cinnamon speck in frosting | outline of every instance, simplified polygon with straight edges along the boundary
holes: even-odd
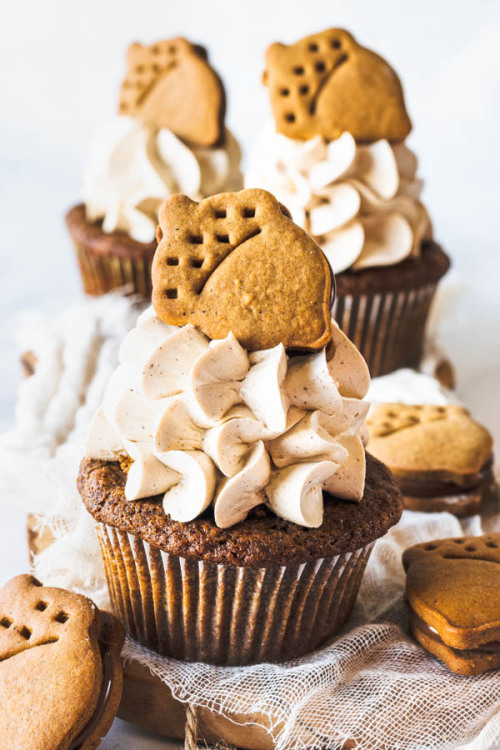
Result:
[[[362,400],[369,386],[369,374],[362,356],[333,322],[331,345],[313,354],[289,358],[282,344],[264,351],[247,352],[231,333],[224,339],[210,341],[193,326],[172,327],[159,320],[151,308],[140,317],[136,326],[122,342],[119,365],[111,377],[102,404],[91,422],[86,441],[86,458],[114,461],[130,457],[124,496],[131,502],[163,494],[163,508],[172,520],[186,522],[198,517],[213,503],[215,523],[224,529],[244,520],[252,508],[265,503],[275,515],[304,527],[317,528],[323,523],[323,492],[358,503],[363,496],[365,475],[364,422],[369,405]]]
[[[245,178],[245,187],[259,187],[270,191],[290,210],[294,221],[316,238],[336,274],[348,269],[357,270],[380,266],[390,266],[419,255],[421,242],[432,235],[429,215],[419,199],[423,183],[417,176],[417,158],[404,143],[393,144],[383,139],[370,144],[358,144],[348,131],[329,143],[319,135],[305,141],[294,140],[276,132],[272,125],[263,131],[254,148]]]

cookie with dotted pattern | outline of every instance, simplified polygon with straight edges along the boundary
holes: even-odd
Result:
[[[153,305],[158,316],[166,323],[179,326],[191,323],[212,339],[220,339],[232,332],[241,344],[249,350],[267,349],[282,343],[287,349],[313,351],[324,347],[331,339],[330,305],[332,290],[332,278],[328,262],[316,242],[289,218],[289,214],[270,193],[259,189],[249,189],[234,193],[223,193],[197,203],[182,195],[175,195],[166,200],[160,210],[158,239],[159,243],[153,262]]]
[[[167,128],[190,145],[207,147],[222,144],[224,137],[225,93],[221,80],[209,63],[204,48],[192,44],[184,38],[174,38],[147,46],[137,43],[130,45],[127,56],[128,70],[121,88],[119,107],[120,114],[138,117],[158,128]]]
[[[306,37],[291,45],[274,43],[266,51],[266,69],[262,79],[268,89],[277,132],[298,140],[305,140],[320,134],[327,140],[337,139],[344,131],[349,131],[358,142],[363,143],[386,139],[392,142],[404,141],[412,128],[405,106],[402,86],[396,73],[382,57],[358,44],[350,33],[342,29],[333,28]]]
[[[122,687],[122,670],[119,657],[124,638],[123,628],[117,619],[101,611],[86,597],[60,589],[44,587],[34,576],[20,575],[10,580],[0,591],[0,735],[3,747],[27,750],[89,750],[98,746],[109,729],[118,709]]]
[[[406,594],[410,610],[410,626],[412,634],[423,647],[442,661],[454,672],[465,675],[478,675],[488,670],[500,668],[500,532],[482,536],[436,540],[414,546],[405,551],[402,561],[407,572],[406,585]]]

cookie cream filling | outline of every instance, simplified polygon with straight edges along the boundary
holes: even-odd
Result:
[[[134,117],[117,116],[105,124],[97,133],[91,145],[84,176],[83,196],[88,220],[92,222],[102,221],[104,232],[123,231],[139,242],[148,243],[154,241],[158,217],[159,207],[166,198],[175,193],[184,193],[196,201],[224,190],[240,190],[242,179],[239,166],[241,155],[236,139],[227,131],[224,145],[217,148],[187,146],[169,130],[155,128]]]
[[[349,269],[356,270],[373,267],[394,265],[409,257],[418,257],[422,239],[432,236],[428,213],[419,199],[423,184],[417,177],[417,158],[403,143],[393,145],[383,139],[368,145],[359,145],[348,131],[335,140],[327,143],[320,135],[306,141],[294,140],[275,132],[273,124],[263,131],[250,157],[250,165],[245,177],[245,187],[260,187],[269,190],[290,210],[294,221],[315,237],[321,246],[335,273]]]
[[[410,620],[413,628],[422,632],[435,642],[445,646],[459,653],[464,650],[467,653],[473,652],[496,653],[500,653],[500,641],[490,641],[465,649],[458,649],[448,645],[439,634],[437,630],[422,619],[411,606],[410,609]]]
[[[96,733],[98,733],[111,697],[114,677],[114,672],[110,645],[102,637],[99,641],[99,647],[103,671],[100,690],[96,706],[92,715],[75,739],[71,741],[68,750],[80,750],[90,738],[95,738]],[[106,613],[102,613],[104,618],[109,617]]]
[[[463,496],[469,493],[484,489],[490,486],[494,480],[493,473],[493,461],[491,457],[475,476],[468,474],[461,476],[457,475],[453,481],[440,481],[439,477],[433,476],[427,476],[424,470],[418,477],[408,476],[396,476],[398,483],[403,494],[415,497],[429,498],[438,497],[457,496]]]
[[[247,352],[232,334],[221,340],[210,340],[191,325],[176,327],[163,323],[150,308],[140,317],[135,328],[125,337],[120,350],[120,363],[110,379],[102,403],[90,425],[86,441],[86,457],[114,461],[126,453],[132,460],[125,487],[125,497],[131,501],[163,494],[163,507],[173,520],[186,522],[194,519],[213,503],[215,523],[224,529],[244,520],[251,509],[264,502],[279,517],[307,527],[320,527],[323,517],[323,490],[339,498],[360,502],[364,489],[365,465],[364,442],[368,403],[361,400],[369,388],[369,373],[362,356],[336,325],[332,323],[332,343],[315,354],[288,357],[282,344],[265,351]]]

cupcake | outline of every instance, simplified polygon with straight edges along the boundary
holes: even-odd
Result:
[[[426,321],[437,283],[449,268],[449,259],[433,238],[428,212],[419,199],[423,183],[417,176],[417,158],[404,143],[411,129],[399,78],[389,65],[376,54],[360,46],[348,32],[340,29],[332,29],[305,38],[292,45],[274,44],[267,49],[264,82],[268,89],[275,122],[264,130],[253,149],[245,179],[246,186],[270,189],[289,209],[295,222],[307,230],[320,244],[336,275],[337,295],[334,311],[335,319],[365,357],[373,377],[404,367],[417,368],[421,359]]]
[[[159,208],[165,198],[175,193],[184,193],[197,200],[225,190],[238,190],[241,186],[242,178],[239,167],[241,154],[238,143],[225,126],[225,94],[222,82],[209,63],[205,49],[179,37],[147,46],[136,43],[129,47],[127,73],[121,87],[119,113],[99,130],[92,142],[84,174],[83,203],[76,205],[67,213],[66,221],[77,255],[85,292],[97,296],[120,286],[149,300],[151,295],[151,264],[157,244],[155,235]]]
[[[405,508],[423,512],[435,512],[446,511],[458,517],[470,516],[481,511],[482,502],[495,491],[495,482],[493,474],[493,439],[488,430],[473,420],[465,408],[455,405],[447,405],[384,403],[375,406],[367,420],[370,435],[367,450],[387,465],[393,473],[399,485],[404,498]]]
[[[369,373],[362,356],[331,318],[332,273],[318,245],[295,223],[272,195],[259,189],[218,195],[197,204],[185,196],[171,196],[160,209],[160,242],[153,265],[153,303],[122,342],[119,365],[110,380],[102,402],[89,428],[77,485],[85,505],[96,522],[112,603],[131,637],[162,654],[185,660],[231,665],[291,659],[316,648],[337,633],[348,620],[373,543],[401,518],[402,498],[389,469],[363,450]]]

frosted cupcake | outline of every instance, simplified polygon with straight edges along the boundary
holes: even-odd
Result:
[[[111,378],[103,401],[90,426],[78,484],[83,501],[96,522],[112,602],[132,637],[165,655],[220,664],[242,664],[289,659],[316,648],[340,630],[350,615],[373,543],[400,519],[403,500],[389,471],[364,451],[368,369],[360,354],[329,316],[332,285],[330,270],[316,243],[294,224],[273,196],[258,189],[215,196],[198,204],[181,195],[167,199],[160,212],[160,242],[153,268],[153,304],[123,341],[118,368]],[[289,268],[304,268],[302,276],[286,274]]]
[[[85,291],[89,294],[102,294],[120,286],[149,300],[151,293],[151,264],[157,244],[155,235],[160,204],[170,195],[181,192],[197,200],[222,191],[239,189],[242,179],[239,167],[241,154],[238,143],[225,127],[225,92],[221,80],[209,64],[205,49],[178,38],[146,46],[132,44],[128,52],[128,71],[121,88],[119,114],[101,128],[92,142],[84,174],[83,201],[68,212],[66,222],[76,249]]]
[[[404,142],[412,127],[406,111],[401,84],[394,71],[381,57],[362,47],[345,30],[333,29],[303,39],[291,46],[274,44],[267,50],[264,83],[268,87],[275,122],[263,131],[253,150],[245,180],[247,187],[259,186],[272,191],[290,210],[294,220],[318,241],[336,274],[337,298],[333,316],[363,354],[374,377],[402,367],[417,367],[421,359],[426,320],[438,281],[450,267],[448,257],[433,240],[430,218],[420,199],[422,183],[417,174],[417,158]]]

